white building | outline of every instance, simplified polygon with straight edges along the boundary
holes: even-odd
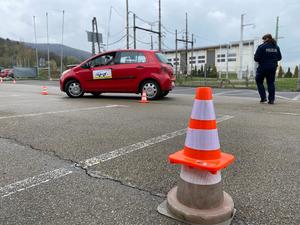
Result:
[[[198,70],[203,66],[211,66],[215,65],[218,72],[226,73],[227,71],[230,73],[238,73],[240,68],[239,42],[232,42],[229,44],[225,44],[203,47],[194,48],[194,50],[188,48],[188,72],[190,72],[192,68],[197,68]],[[255,72],[256,66],[255,62],[253,58],[257,45],[256,41],[252,40],[248,40],[243,42],[242,57],[242,64],[243,76],[254,76]],[[186,49],[177,49],[177,60],[176,57],[176,51],[174,50],[165,51],[165,54],[169,62],[173,64],[175,72],[177,68],[177,73],[184,73],[186,70]]]

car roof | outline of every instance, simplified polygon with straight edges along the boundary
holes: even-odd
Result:
[[[105,54],[105,53],[120,52],[126,52],[130,51],[141,52],[146,52],[155,53],[160,51],[154,50],[138,49],[115,49],[117,50],[112,50],[104,52],[97,54],[98,55]]]

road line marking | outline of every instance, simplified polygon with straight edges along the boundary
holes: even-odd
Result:
[[[121,105],[106,105],[108,106],[94,107],[82,108],[66,110],[54,111],[49,112],[33,113],[17,115],[8,116],[4,116],[0,117],[0,121],[2,119],[19,118],[30,117],[46,115],[55,114],[63,113],[76,112],[85,111],[101,109],[110,108],[124,107],[128,107],[129,106]]]
[[[231,91],[228,91],[220,92],[212,95],[217,96],[224,95],[234,93],[242,92],[244,90],[235,90]],[[238,95],[237,97],[239,97]]]
[[[3,187],[0,187],[0,194],[1,198],[3,198],[9,196],[18,192],[23,191],[28,189],[48,182],[51,180],[57,179],[64,176],[71,174],[73,172],[69,169],[65,168],[60,168],[55,170],[48,172],[35,176],[16,182]]]
[[[299,94],[292,99],[293,100],[299,100],[300,98],[300,94]]]
[[[188,90],[194,90],[197,88],[195,87],[193,88],[187,88],[177,89],[179,90],[175,89],[174,90],[173,94],[176,94],[176,92],[180,92]]]
[[[287,115],[296,116],[300,116],[300,114],[287,112],[267,112],[270,114],[274,114]]]
[[[145,148],[162,142],[176,137],[182,135],[186,133],[187,129],[185,128],[169,133],[156,137],[131,145],[106,153],[100,155],[80,162],[79,165],[83,168],[87,168],[98,164],[102,162],[108,161],[135,151],[140,150]],[[7,197],[11,195],[28,189],[48,182],[68,175],[73,173],[72,168],[77,165],[70,165],[72,166],[56,169],[36,176],[30,177],[25,179],[5,186],[0,188],[0,197],[2,198]],[[219,123],[233,118],[233,116],[225,115],[217,119],[217,123]]]
[[[79,162],[79,165],[84,168],[87,168],[98,164],[127,154],[156,144],[174,138],[178,136],[186,134],[187,128],[179,130],[169,133],[156,137],[140,142],[124,147],[121,148],[107,153],[102,154],[98,156]],[[225,115],[220,118],[217,119],[217,123],[233,118],[234,117],[227,115]]]
[[[280,98],[286,100],[292,100],[289,98],[278,95],[274,95],[278,98]]]

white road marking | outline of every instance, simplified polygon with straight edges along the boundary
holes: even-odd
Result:
[[[156,137],[140,142],[119,149],[106,153],[100,155],[80,162],[79,163],[83,168],[87,168],[98,164],[127,154],[156,144],[176,137],[182,135],[186,133],[187,129],[182,129]],[[218,119],[217,118],[217,123],[233,118],[232,116],[225,115]]]
[[[11,195],[24,190],[40,185],[49,181],[52,180],[65,176],[72,173],[72,171],[66,168],[60,168],[55,170],[48,172],[35,176],[16,182],[0,188],[0,194],[1,198],[3,198]]]
[[[5,116],[0,117],[0,120],[3,119],[17,118],[32,117],[46,115],[54,114],[65,113],[76,112],[85,111],[101,109],[110,108],[127,107],[129,106],[121,105],[108,105],[106,106],[95,107],[81,108],[67,110],[53,111],[47,112],[35,113],[23,114],[19,115]]]
[[[231,91],[226,91],[213,94],[214,96],[218,96],[223,95],[235,93],[243,92],[245,90],[233,90]]]
[[[80,162],[79,165],[84,168],[87,168],[98,164],[127,154],[162,142],[176,137],[182,135],[186,133],[187,129],[182,129],[169,133],[156,137],[131,145],[91,158]],[[73,165],[68,168],[64,167],[35,176],[10,184],[0,188],[0,197],[3,198],[30,188],[37,186],[41,184],[46,183],[52,180],[60,178],[73,173],[71,169],[74,165]],[[217,119],[217,123],[219,123],[233,118],[233,116],[225,115]]]
[[[278,95],[275,95],[275,97],[280,98],[286,100],[292,100],[289,98]]]
[[[276,114],[287,115],[296,116],[300,116],[300,114],[287,112],[267,112],[270,114]]]
[[[176,92],[180,92],[184,91],[182,92],[189,90],[196,90],[196,86],[195,88],[190,88],[176,89],[175,87],[173,95],[174,94],[178,93]]]
[[[292,99],[293,100],[299,100],[300,98],[300,94],[299,94]]]

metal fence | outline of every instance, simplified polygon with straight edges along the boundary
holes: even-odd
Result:
[[[14,75],[15,77],[24,78],[36,78],[37,76],[37,72],[36,68],[19,67],[13,67],[14,71]]]

